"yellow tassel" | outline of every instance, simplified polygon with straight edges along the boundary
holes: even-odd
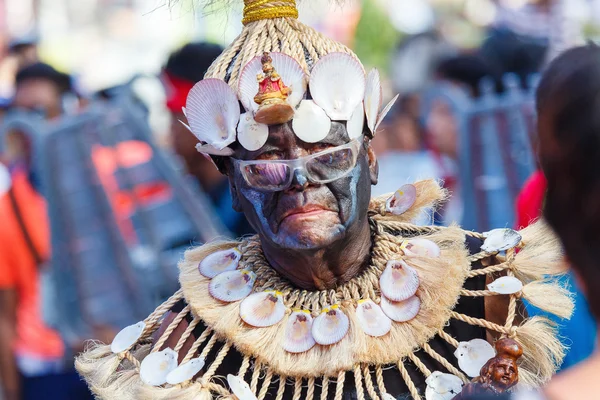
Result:
[[[557,282],[552,280],[544,280],[530,283],[524,286],[522,291],[525,299],[533,305],[542,310],[550,313],[564,319],[569,319],[573,313],[574,307],[574,303],[572,293],[566,288],[561,285]]]

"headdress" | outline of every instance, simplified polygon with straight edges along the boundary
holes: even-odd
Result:
[[[382,91],[379,73],[375,68],[367,74],[355,54],[345,46],[325,37],[297,20],[298,14],[294,0],[244,0],[244,29],[234,41],[215,61],[209,69],[204,80],[195,85],[189,94],[184,112],[189,122],[188,128],[202,143],[197,147],[200,152],[220,156],[232,155],[233,150],[228,146],[237,141],[247,150],[257,150],[267,142],[269,131],[268,126],[292,121],[295,134],[305,142],[313,143],[323,140],[330,131],[332,121],[345,122],[350,140],[362,135],[366,123],[370,136],[374,135],[379,124],[396,99],[382,108]]]

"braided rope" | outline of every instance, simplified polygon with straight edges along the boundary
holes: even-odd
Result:
[[[294,385],[294,389],[293,400],[299,400],[301,399],[302,389],[302,378],[295,378]]]
[[[438,333],[438,335],[448,343],[454,347],[456,348],[459,346],[459,342],[454,338],[446,332],[442,330],[441,329]]]
[[[451,364],[448,360],[443,357],[432,348],[428,343],[423,346],[424,351],[435,360],[445,367],[448,371],[457,376],[465,383],[469,383],[469,379],[465,376],[463,372],[459,370]]]
[[[413,353],[408,353],[408,357],[426,377],[430,376],[432,372],[428,369],[426,365],[420,360],[420,358]]]
[[[280,380],[276,398],[276,400],[282,400],[286,387],[286,379],[288,379],[284,376],[280,376]]]
[[[180,289],[172,295],[167,301],[163,303],[154,310],[144,321],[146,326],[141,336],[140,335],[140,340],[147,338],[160,326],[160,322],[163,318],[166,313],[169,312],[172,307],[184,297],[182,288]]]
[[[211,366],[204,375],[203,377],[207,380],[211,379],[212,377],[215,373],[218,367],[221,365],[225,358],[231,348],[231,344],[227,341],[223,346],[219,352],[217,356],[211,365]]]
[[[249,355],[245,355],[244,357],[238,373],[238,376],[243,380],[246,373],[249,368],[250,364],[250,357]]]
[[[155,344],[151,352],[152,353],[158,352],[173,332],[190,311],[192,309],[188,303],[183,309],[173,320],[169,325],[158,341]]]
[[[311,400],[314,399],[315,383],[315,379],[316,378],[312,377],[308,379],[308,386],[307,391],[306,400],[311,399]]]
[[[451,317],[474,326],[478,326],[483,327],[489,330],[494,331],[508,335],[514,335],[515,333],[516,327],[507,328],[494,323],[488,321],[484,319],[474,318],[466,315],[451,311]]]
[[[255,361],[253,368],[250,387],[253,393],[257,393],[258,380],[259,380],[261,370],[262,366],[260,362],[256,361]]]
[[[263,400],[265,397],[268,391],[273,375],[273,373],[271,369],[267,369],[267,372],[260,391],[258,396],[258,400]]]
[[[192,359],[194,355],[202,344],[208,337],[212,332],[212,330],[208,328],[207,328],[193,344],[186,355],[182,361],[182,363],[188,362],[188,361]]]
[[[217,339],[217,335],[213,335],[205,347],[199,357],[206,358],[208,354],[212,349],[216,343]]]
[[[345,380],[345,371],[340,371],[338,374],[336,386],[336,391],[335,395],[334,400],[342,400],[343,396],[343,388]]]
[[[367,393],[368,393],[372,400],[379,400],[379,396],[378,396],[372,381],[370,370],[368,365],[365,365],[363,369],[363,374],[365,385],[367,389]]]
[[[246,0],[243,15],[242,23],[246,25],[252,22],[269,19],[282,18],[298,18],[298,12],[295,0],[281,0],[277,1],[269,0],[258,0],[256,1]]]
[[[324,377],[322,381],[322,388],[321,393],[320,400],[327,400],[328,396],[329,388],[329,377]]]
[[[380,393],[387,393],[383,377],[383,372],[382,368],[379,364],[375,369],[377,383]]]
[[[421,400],[421,397],[416,387],[405,366],[403,361],[399,361],[397,365],[397,367],[402,377],[408,388],[410,393],[413,398],[413,400]]]
[[[361,370],[359,365],[358,364],[354,366],[354,372],[353,370],[355,381],[355,388],[358,400],[365,400],[364,393],[363,384],[363,380]]]
[[[510,268],[510,264],[506,262],[503,262],[503,263],[495,265],[490,266],[485,268],[474,270],[469,271],[468,277],[470,278],[482,275],[486,275],[501,272],[506,270]],[[470,260],[472,262],[477,261],[479,260]]]
[[[178,341],[178,342],[174,350],[174,351],[178,353],[181,349],[197,325],[199,324],[200,320],[199,318],[194,318],[190,324],[188,326]]]
[[[132,363],[133,364],[136,371],[139,372],[141,363],[140,362],[140,361],[136,359],[130,351],[125,351],[121,353],[120,352],[119,356],[122,359],[126,359]]]

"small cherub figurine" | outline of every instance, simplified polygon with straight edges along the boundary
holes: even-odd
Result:
[[[290,121],[294,114],[294,110],[286,101],[291,92],[291,88],[287,87],[275,69],[272,64],[272,60],[268,52],[264,52],[261,59],[262,67],[262,73],[257,74],[257,79],[259,86],[258,94],[254,97],[254,101],[259,104],[259,108],[254,117],[257,122],[269,125],[281,124]]]
[[[477,398],[469,396],[501,394],[506,392],[518,383],[518,371],[517,360],[523,355],[523,349],[515,340],[508,338],[497,340],[495,346],[497,354],[483,365],[480,371],[480,376],[465,386],[460,394],[453,399],[460,400],[468,398]]]

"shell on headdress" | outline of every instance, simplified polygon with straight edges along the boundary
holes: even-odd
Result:
[[[392,214],[396,215],[400,215],[404,213],[410,209],[414,204],[416,200],[417,195],[417,191],[415,186],[411,184],[406,184],[399,188],[387,201],[386,204],[386,211]]]
[[[378,118],[379,112],[381,108],[383,100],[382,93],[382,89],[379,71],[374,68],[367,75],[364,101],[364,105],[368,128],[374,134]]]
[[[255,400],[257,399],[255,395],[252,391],[249,385],[241,378],[231,374],[227,374],[227,381],[230,387],[233,394],[240,400]]]
[[[238,141],[246,150],[253,151],[260,149],[267,141],[269,133],[269,129],[268,125],[259,123],[254,120],[253,113],[247,112],[241,115],[238,127],[238,135],[237,137]]]
[[[323,309],[318,317],[313,321],[312,330],[312,335],[316,342],[321,345],[332,345],[342,340],[348,332],[349,326],[349,320],[337,304]]]
[[[306,91],[306,87],[307,81],[306,76],[299,63],[291,57],[283,53],[276,52],[268,53],[272,60],[272,64],[284,84],[292,90],[286,102],[293,107],[296,107],[298,103],[302,100]],[[262,73],[262,64],[261,60],[262,56],[259,55],[250,60],[243,69],[238,84],[238,95],[246,111],[254,113],[258,110],[259,105],[253,100],[259,89],[259,84],[257,80],[257,75]]]
[[[199,373],[204,366],[205,365],[205,361],[204,357],[198,357],[191,360],[180,365],[169,373],[166,378],[167,383],[173,385],[179,384],[190,380]]]
[[[387,393],[381,393],[382,400],[395,400],[397,399],[393,396]]]
[[[392,320],[396,322],[406,322],[411,320],[417,316],[420,310],[421,302],[417,296],[412,296],[403,301],[395,302],[388,299],[384,296],[382,296],[380,305],[383,312]]]
[[[216,299],[226,302],[232,302],[241,300],[248,296],[252,291],[256,279],[256,275],[254,272],[246,270],[235,270],[221,273],[212,279],[209,285],[209,293]]]
[[[440,257],[441,251],[438,245],[432,241],[427,239],[419,238],[411,239],[403,243],[402,247],[407,257],[426,257],[435,258]]]
[[[377,337],[384,336],[391,330],[392,322],[390,318],[382,311],[381,307],[371,300],[369,299],[357,301],[356,316],[360,326],[365,333],[370,336]]]
[[[311,71],[309,86],[311,95],[316,104],[322,107],[331,119],[337,121],[348,121],[359,104],[364,98],[366,82],[365,73],[361,63],[353,56],[345,53],[335,52],[326,55],[318,60]]]
[[[163,351],[152,353],[145,357],[141,363],[140,368],[140,378],[145,383],[152,386],[159,386],[167,383],[167,375],[177,367],[177,361],[178,355],[173,349],[168,348]]]
[[[480,371],[484,364],[493,357],[495,356],[495,351],[491,344],[485,340],[481,339],[474,339],[468,342],[460,342],[454,354],[462,371],[472,378],[476,377],[480,375]]]
[[[287,321],[283,345],[284,350],[291,353],[301,353],[310,350],[316,343],[312,335],[313,318],[309,311],[303,310],[297,310],[292,312]]]
[[[128,349],[136,343],[141,336],[143,332],[147,325],[142,321],[137,323],[126,327],[121,330],[114,338],[111,344],[111,351],[116,354],[120,353]]]
[[[208,278],[212,278],[223,272],[237,269],[241,256],[241,252],[235,248],[228,249],[222,250],[213,253],[204,258],[199,264],[199,272],[204,276]]]
[[[406,300],[415,294],[419,286],[419,276],[415,269],[411,267],[402,260],[389,260],[385,269],[380,277],[380,289],[382,294],[390,300],[395,301],[401,301]]]
[[[503,228],[501,229],[495,229],[488,232],[484,233],[485,239],[484,243],[481,247],[482,250],[488,252],[504,251],[515,247],[521,242],[522,238],[520,234],[516,231],[512,229],[508,228]]]
[[[351,140],[358,138],[363,134],[364,122],[365,117],[363,103],[361,102],[357,107],[353,113],[351,117],[347,122],[346,126],[348,135]]]
[[[240,316],[243,321],[250,325],[257,327],[266,327],[274,325],[281,321],[285,315],[286,308],[283,302],[282,293],[271,290],[253,294],[244,299],[240,305]]]
[[[377,130],[379,126],[383,121],[397,100],[399,96],[398,93],[389,103],[388,102],[384,108],[383,108],[378,117],[377,122],[375,126],[375,131]]]
[[[495,280],[486,286],[491,291],[500,294],[513,294],[517,293],[521,291],[523,287],[523,283],[518,279],[514,277],[510,276],[505,276]]]
[[[292,127],[296,136],[306,143],[315,143],[324,139],[329,133],[331,129],[331,120],[322,108],[315,104],[315,102],[311,100],[302,100],[297,110],[292,121]]]
[[[426,400],[453,400],[462,390],[463,383],[460,378],[452,374],[443,373],[439,371],[434,371],[426,380],[427,388],[426,386],[425,396]]]
[[[230,156],[234,154],[234,150],[228,147],[224,147],[223,149],[219,149],[209,144],[204,144],[198,143],[196,146],[196,150],[204,155],[209,154],[207,155],[222,156]],[[208,159],[212,161],[211,157],[207,157]]]
[[[186,107],[186,113],[190,128],[194,134],[201,142],[205,142],[218,149],[222,149],[235,141],[236,137],[236,130],[240,116],[240,109],[237,97],[233,90],[223,80],[211,78],[196,83],[189,93],[187,98]]]

